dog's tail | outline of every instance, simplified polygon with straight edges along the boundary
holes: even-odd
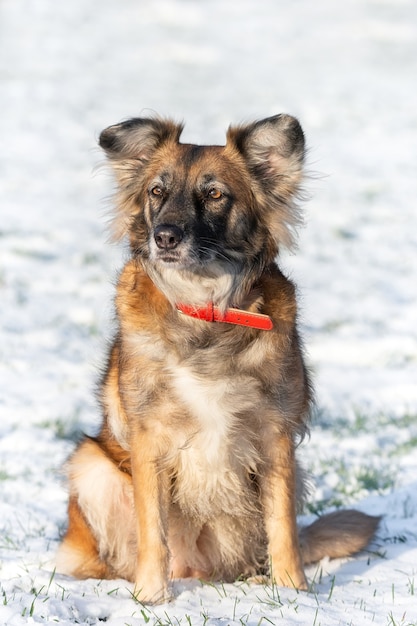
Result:
[[[381,518],[365,514],[355,510],[341,510],[322,516],[310,525],[301,529],[299,535],[300,547],[304,564],[314,563],[325,557],[336,558],[349,556],[365,548],[375,534]]]

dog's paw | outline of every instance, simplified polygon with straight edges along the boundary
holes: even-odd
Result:
[[[289,571],[285,571],[280,573],[275,572],[271,577],[271,582],[277,585],[304,591],[308,591],[308,585],[307,580],[303,571],[299,571],[297,570],[293,571]]]
[[[279,586],[294,588],[301,590],[307,590],[309,589],[306,578],[303,573],[298,575],[294,574],[293,575],[287,574],[278,578],[265,575],[255,575],[250,577],[245,580],[250,585],[269,585],[273,584]]]
[[[162,604],[169,602],[174,598],[171,591],[167,585],[162,583],[153,583],[150,581],[142,582],[137,579],[132,595],[136,602],[143,604],[149,604],[153,605]]]
[[[245,582],[250,585],[263,585],[267,584],[271,581],[270,580],[269,576],[260,574],[258,575],[254,575],[247,578],[246,578]]]

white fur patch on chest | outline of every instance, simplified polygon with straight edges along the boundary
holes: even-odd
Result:
[[[224,448],[229,430],[233,423],[236,410],[231,401],[232,391],[229,379],[219,381],[209,380],[202,380],[186,368],[176,368],[172,381],[175,392],[178,397],[198,423],[198,433],[204,438],[204,453],[207,459],[216,458],[220,449]]]
[[[195,430],[178,454],[176,466],[177,480],[175,498],[183,509],[192,511],[192,513],[207,516],[223,511],[241,513],[248,510],[248,489],[247,480],[250,471],[254,471],[258,464],[258,455],[253,442],[253,433],[238,426],[238,414],[245,410],[255,409],[259,399],[258,383],[250,377],[227,377],[219,380],[211,379],[203,379],[186,367],[176,367],[172,372],[171,384],[177,397],[193,419]]]

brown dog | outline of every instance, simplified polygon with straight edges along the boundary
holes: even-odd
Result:
[[[275,583],[305,589],[307,585],[302,563],[352,554],[367,545],[379,520],[351,510],[325,516],[298,534],[296,524],[297,503],[303,498],[303,481],[295,460],[295,448],[307,429],[311,392],[296,326],[295,289],[274,264],[280,245],[290,245],[300,216],[294,203],[302,176],[305,137],[297,120],[284,114],[247,125],[228,129],[226,146],[198,146],[179,143],[182,126],[162,119],[133,119],[106,129],[99,138],[118,180],[116,235],[130,239],[131,257],[120,275],[116,299],[118,328],[101,387],[103,422],[98,438],[85,438],[69,461],[70,492],[69,526],[58,555],[58,570],[80,577],[123,578],[134,581],[136,597],[145,602],[160,602],[169,597],[169,580],[178,576],[230,581],[238,577],[268,572]]]

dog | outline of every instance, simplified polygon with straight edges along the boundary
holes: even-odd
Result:
[[[123,578],[133,582],[135,598],[144,603],[161,603],[171,598],[170,581],[175,578],[194,577],[207,580],[235,581],[238,577],[269,576],[274,583],[303,590],[308,588],[303,566],[322,558],[352,555],[366,546],[377,529],[379,519],[353,510],[332,512],[298,532],[296,516],[304,497],[306,480],[295,458],[296,448],[307,432],[313,393],[297,327],[296,287],[281,273],[276,261],[281,246],[291,247],[301,218],[298,206],[305,153],[304,134],[297,119],[284,114],[228,129],[225,146],[201,146],[179,142],[183,126],[162,118],[134,118],[104,129],[99,141],[113,169],[117,184],[115,238],[128,238],[131,254],[119,277],[115,302],[118,326],[98,393],[104,419],[97,437],[85,437],[68,462],[69,490],[69,525],[57,555],[57,570],[81,578]]]

